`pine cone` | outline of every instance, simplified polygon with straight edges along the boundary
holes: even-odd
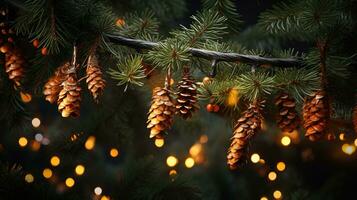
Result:
[[[87,73],[87,77],[86,81],[88,86],[88,91],[89,89],[94,99],[94,101],[98,103],[98,99],[99,97],[103,92],[105,85],[105,81],[102,76],[102,73],[98,64],[98,63],[97,59],[95,55],[90,55],[88,60],[88,64],[86,72]]]
[[[150,132],[150,138],[162,138],[163,136],[162,130],[163,131],[169,128],[170,128],[173,122],[173,118],[175,111],[175,106],[171,98],[168,90],[164,88],[159,87],[155,87],[153,91],[153,94],[151,107],[149,111],[148,119],[147,124],[148,122],[147,128],[151,129]]]
[[[70,117],[68,116],[78,117],[80,114],[80,103],[81,99],[80,95],[81,89],[75,77],[75,74],[69,74],[67,78],[63,83],[63,87],[59,94],[58,103],[58,109],[60,113],[61,111],[62,117]]]
[[[245,160],[246,154],[246,150],[248,145],[249,139],[255,135],[261,128],[261,124],[263,119],[261,112],[264,106],[264,101],[259,102],[261,103],[250,104],[247,110],[243,112],[241,117],[236,121],[234,128],[233,136],[231,139],[231,144],[228,150],[227,159],[227,164],[231,170],[237,169],[240,164]]]
[[[13,80],[18,87],[20,84],[21,79],[24,77],[24,70],[25,60],[23,56],[20,51],[16,48],[11,48],[6,52],[5,57],[5,70],[8,75],[9,79]]]
[[[178,89],[179,89],[176,107],[176,113],[178,114],[185,119],[192,117],[192,113],[196,111],[198,109],[197,100],[197,88],[195,82],[190,75],[188,71],[185,71],[181,81],[179,81],[178,85]]]
[[[53,103],[58,100],[58,96],[63,87],[62,83],[63,83],[66,78],[67,74],[68,69],[69,71],[70,63],[68,62],[58,68],[57,69],[52,77],[49,78],[44,87],[44,89],[43,94],[45,95],[45,99],[51,103]]]
[[[321,138],[324,134],[325,130],[327,126],[327,122],[329,117],[329,107],[326,95],[324,91],[320,90],[315,93],[314,96],[310,97],[306,99],[305,100],[303,108],[303,118],[304,122],[303,123],[305,130],[306,128],[306,132],[305,136],[308,137],[311,141],[315,141]]]
[[[276,99],[274,104],[278,107],[279,113],[277,118],[277,122],[280,129],[284,132],[291,132],[296,129],[297,129],[300,121],[298,114],[296,110],[296,104],[295,100],[286,93],[281,93]]]
[[[353,110],[353,115],[352,113],[353,117],[352,115],[353,119],[353,124],[355,133],[357,134],[357,105],[356,105]]]

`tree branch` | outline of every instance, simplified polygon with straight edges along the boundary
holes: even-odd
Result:
[[[272,65],[270,66],[289,67],[297,67],[302,65],[302,60],[294,58],[275,58],[263,57],[255,55],[248,55],[236,53],[227,53],[195,48],[189,48],[189,51],[193,56],[210,60],[222,61],[231,62],[238,62],[256,65],[261,66]],[[106,37],[110,42],[138,49],[152,49],[158,46],[159,44],[154,42],[137,39],[128,38],[123,36],[110,34],[105,34]]]

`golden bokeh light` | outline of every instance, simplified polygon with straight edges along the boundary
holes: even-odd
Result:
[[[276,199],[281,199],[282,197],[282,193],[278,190],[277,190],[273,192],[273,197]]]
[[[98,187],[94,188],[94,193],[97,195],[101,195],[102,191],[102,188],[101,187]]]
[[[47,168],[46,167],[43,171],[43,173],[42,173],[45,178],[48,179],[52,177],[53,173],[51,169]]]
[[[201,152],[202,150],[202,145],[199,143],[197,143],[193,145],[189,150],[189,154],[194,157],[198,156]]]
[[[32,122],[32,126],[36,128],[40,126],[41,122],[39,118],[33,118],[31,124]]]
[[[271,181],[275,181],[277,177],[277,174],[276,173],[272,171],[273,172],[269,172],[268,177],[269,180]]]
[[[21,147],[25,147],[28,143],[28,142],[27,138],[23,137],[20,137],[18,141],[19,146]]]
[[[32,151],[38,151],[41,147],[41,143],[37,141],[33,141],[35,140],[31,141],[30,146]]]
[[[284,171],[286,168],[286,166],[284,162],[278,162],[276,167],[278,171]]]
[[[206,135],[201,135],[199,141],[199,142],[203,144],[208,142],[208,136]]]
[[[155,141],[155,146],[159,148],[163,147],[165,142],[164,143],[164,139],[162,138],[156,138]]]
[[[259,154],[255,153],[251,155],[251,161],[254,163],[258,163],[260,161],[260,157]]]
[[[354,145],[351,145],[346,143],[341,146],[343,147],[341,147],[343,152],[348,155],[351,155],[355,152],[356,148]]]
[[[112,148],[109,153],[111,157],[115,158],[116,157],[120,154],[119,153],[118,149],[114,148]]]
[[[291,142],[291,140],[289,136],[283,136],[281,139],[281,144],[284,146],[289,146]]]
[[[73,187],[75,183],[75,180],[73,178],[69,177],[65,180],[65,183],[67,187]]]
[[[107,196],[103,195],[100,200],[109,200],[111,199]]]
[[[357,139],[354,140],[354,145],[357,146]]]
[[[88,150],[92,150],[94,148],[96,139],[94,136],[89,136],[86,141],[85,144],[85,148]]]
[[[83,175],[85,171],[85,167],[82,165],[77,165],[75,168],[75,173],[79,176]]]
[[[20,92],[20,95],[21,99],[24,103],[28,103],[32,100],[32,96],[29,94],[24,92]]]
[[[342,141],[346,140],[345,139],[345,133],[340,133],[339,135],[339,139]]]
[[[166,162],[169,167],[173,167],[177,165],[178,161],[178,159],[174,156],[169,156],[168,158],[167,156]]]
[[[25,177],[25,181],[28,183],[32,183],[34,180],[34,176],[33,175],[29,173],[30,174],[26,174]]]
[[[268,200],[268,198],[264,196],[259,199],[261,200]]]
[[[52,156],[50,160],[51,165],[56,167],[57,166],[60,164],[60,158],[57,156]]]
[[[237,105],[239,101],[239,94],[238,89],[234,88],[231,88],[228,93],[226,103],[227,105],[233,107]]]
[[[188,157],[185,161],[185,166],[188,168],[192,168],[194,166],[195,162],[193,158],[192,157]]]
[[[177,175],[177,171],[173,169],[169,171],[169,175],[172,176]]]

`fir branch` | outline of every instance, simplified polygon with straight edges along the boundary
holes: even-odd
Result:
[[[226,28],[224,24],[227,18],[218,15],[218,13],[208,10],[191,17],[193,21],[189,28],[182,26],[182,30],[174,32],[173,33],[174,36],[185,42],[188,46],[192,47],[196,47],[201,45],[208,40],[219,40],[226,32]]]
[[[144,84],[141,80],[145,78],[146,77],[142,64],[142,57],[140,56],[130,56],[132,57],[126,59],[120,63],[118,64],[116,69],[110,68],[108,72],[112,78],[118,81],[117,85],[126,85],[125,87],[125,91],[126,91],[130,83],[131,84],[138,86],[143,86]]]
[[[235,32],[239,32],[239,27],[241,26],[243,22],[242,22],[240,14],[237,11],[236,4],[235,6],[235,1],[229,0],[203,0],[203,5],[204,9],[208,10],[212,10],[216,12],[221,16],[223,16],[227,18],[227,20],[229,28]]]
[[[274,76],[270,76],[266,73],[256,72],[257,73],[252,73],[242,74],[237,78],[236,82],[239,92],[242,96],[250,101],[253,101],[258,99],[259,98],[263,98],[264,95],[271,94],[274,88]]]
[[[278,88],[285,90],[291,94],[296,100],[302,102],[305,96],[308,96],[313,94],[316,90],[320,89],[320,78],[319,73],[317,70],[311,69],[313,70],[301,69],[281,69],[276,72],[275,77],[275,81]]]

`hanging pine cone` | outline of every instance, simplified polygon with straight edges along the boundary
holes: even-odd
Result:
[[[261,125],[263,118],[261,113],[264,106],[264,100],[259,103],[250,104],[247,110],[243,112],[241,117],[236,121],[234,128],[233,136],[231,139],[231,144],[228,150],[227,159],[227,164],[231,170],[237,169],[240,164],[245,160],[246,156],[246,152],[249,140],[252,137],[261,129]]]
[[[78,83],[74,73],[72,73],[67,76],[67,78],[63,83],[63,87],[59,94],[58,101],[57,100],[58,105],[58,109],[60,113],[61,111],[62,117],[70,117],[68,116],[78,117],[80,114],[80,103],[81,99],[80,95],[81,89]]]
[[[10,80],[13,80],[16,85],[17,86],[21,85],[20,84],[21,79],[24,77],[24,70],[25,60],[23,56],[20,51],[16,48],[10,48],[5,54],[5,70]]]
[[[184,73],[182,79],[178,84],[178,91],[179,89],[176,107],[176,113],[185,119],[192,117],[192,113],[196,111],[198,109],[197,100],[197,88],[195,82],[192,78],[187,68],[186,70],[185,68]]]
[[[296,104],[295,100],[286,93],[282,93],[275,99],[275,104],[278,108],[278,112],[277,122],[280,129],[284,132],[291,132],[297,128],[299,124],[300,120],[298,114],[296,110]]]
[[[306,99],[305,100],[303,108],[303,118],[304,122],[303,123],[305,130],[306,128],[306,132],[305,136],[309,138],[311,141],[315,141],[321,138],[324,134],[325,130],[327,126],[327,121],[329,117],[329,107],[326,95],[324,91],[320,90],[315,93],[314,96],[310,97]]]
[[[153,91],[152,102],[149,112],[147,124],[147,128],[151,129],[150,130],[150,138],[161,138],[163,137],[163,133],[166,129],[170,128],[173,122],[173,117],[175,113],[175,105],[173,101],[171,99],[169,91],[167,89],[159,87],[155,87]]]
[[[356,105],[353,110],[353,115],[352,113],[353,117],[352,115],[353,119],[353,124],[355,133],[357,134],[357,105]]]
[[[91,93],[94,99],[94,101],[98,103],[98,99],[99,97],[103,92],[105,85],[105,80],[103,79],[101,70],[98,64],[98,61],[95,55],[90,55],[88,59],[88,63],[86,71],[87,77],[86,82]]]
[[[63,87],[62,83],[63,83],[66,78],[67,74],[68,69],[69,71],[70,63],[68,62],[58,68],[57,69],[52,77],[49,78],[44,87],[43,94],[45,95],[45,99],[51,103],[53,103],[57,101],[58,100],[58,96]]]

